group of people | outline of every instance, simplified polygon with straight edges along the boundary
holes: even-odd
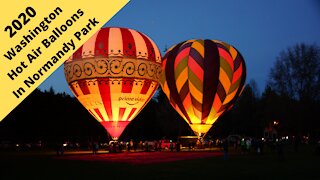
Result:
[[[175,143],[176,142],[171,142],[168,144],[162,144],[161,140],[159,141],[149,141],[141,142],[143,141],[135,142],[132,140],[128,141],[130,142],[112,141],[111,141],[109,145],[105,148],[111,153],[116,153],[121,152],[125,150],[129,152],[134,151],[138,151],[136,150],[142,151],[140,150],[148,152],[149,151],[160,151],[164,149],[166,149],[170,151],[180,151],[181,149],[181,145],[179,142]],[[92,143],[92,150],[93,154],[97,154],[97,153],[99,149],[99,144],[95,142],[96,143]]]

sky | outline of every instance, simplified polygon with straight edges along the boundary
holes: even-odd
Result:
[[[131,0],[128,4],[115,15],[105,26],[125,27],[137,30],[145,34],[155,42],[164,55],[164,50],[182,41],[190,39],[214,39],[224,41],[237,48],[245,59],[247,70],[247,84],[251,80],[256,80],[260,93],[264,90],[269,74],[271,68],[280,52],[298,43],[315,44],[320,47],[320,0],[270,0],[266,1],[258,0],[226,0],[222,1],[208,0]],[[62,65],[39,87],[42,91],[53,87],[56,92],[64,92],[71,94],[65,79]]]

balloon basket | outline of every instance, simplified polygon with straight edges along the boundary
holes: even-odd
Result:
[[[206,134],[206,133],[195,132],[196,136],[197,134],[198,140],[201,140],[202,141]]]
[[[204,145],[203,147],[204,143],[204,138],[206,134],[206,133],[195,132],[195,135],[196,133],[198,140],[197,138],[196,147],[199,149],[203,149]]]

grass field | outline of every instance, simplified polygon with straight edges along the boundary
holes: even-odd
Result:
[[[182,156],[176,160],[151,163],[131,163],[125,160],[121,161],[108,161],[109,155],[103,153],[96,155],[87,154],[90,152],[83,152],[76,155],[70,152],[63,156],[57,157],[54,152],[44,151],[30,151],[26,152],[6,151],[0,151],[0,180],[13,179],[67,179],[71,180],[76,179],[165,179],[217,179],[221,180],[228,179],[257,179],[297,179],[302,180],[309,179],[316,180],[320,179],[320,157],[315,155],[313,146],[300,147],[299,152],[295,152],[287,146],[284,150],[285,153],[284,160],[278,160],[276,152],[267,151],[262,155],[237,153],[233,151],[227,160],[223,159],[222,153],[218,152],[215,154],[197,158],[184,160],[183,156],[189,156],[188,152],[150,152],[147,154],[142,154],[140,158],[145,156],[164,159],[167,157]],[[117,160],[117,155],[119,158],[127,157],[131,159],[134,155],[120,153],[122,154],[114,154],[111,156]],[[197,153],[214,153],[202,151]],[[107,159],[101,161],[100,157]]]

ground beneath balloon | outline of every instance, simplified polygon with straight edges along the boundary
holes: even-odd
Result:
[[[58,160],[64,160],[87,161],[114,162],[118,163],[137,164],[149,164],[162,163],[178,161],[194,159],[223,156],[223,152],[207,152],[203,151],[201,152],[134,152],[114,153],[88,154],[66,155],[57,157],[53,157]]]

